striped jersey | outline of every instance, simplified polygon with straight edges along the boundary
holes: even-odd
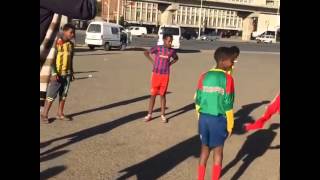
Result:
[[[68,75],[72,73],[72,67],[73,49],[73,43],[70,41],[64,42],[60,37],[57,41],[56,45],[57,53],[56,59],[55,68],[52,69],[56,72],[54,72],[61,76]]]
[[[163,74],[170,74],[170,61],[172,57],[173,59],[177,58],[177,55],[175,50],[171,48],[167,48],[163,46],[155,46],[151,48],[149,52],[152,54],[154,54],[154,60],[153,71],[154,73]]]

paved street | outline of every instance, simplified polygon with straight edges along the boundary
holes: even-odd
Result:
[[[242,51],[256,51],[271,52],[275,52],[279,53],[280,51],[280,45],[279,43],[273,44],[258,44],[254,42],[245,42],[233,41],[230,39],[221,39],[223,40],[213,41],[189,40],[181,40],[181,49],[184,50],[211,50],[221,46],[230,46],[235,45],[239,47]],[[156,44],[157,40],[156,38],[155,38],[133,37],[133,41],[130,45],[130,46],[139,47],[151,47]],[[85,35],[85,31],[77,31],[76,39],[76,43],[79,44],[84,44]]]
[[[159,102],[157,98],[155,119],[148,123],[143,122],[148,102],[151,70],[151,64],[145,59],[140,49],[123,51],[112,50],[107,52],[102,50],[88,51],[88,48],[76,48],[74,65],[76,79],[71,85],[66,105],[66,114],[72,117],[72,122],[54,121],[50,124],[40,124],[40,173],[42,179],[73,180],[102,180],[125,179],[152,180],[156,179],[173,180],[196,180],[200,143],[197,134],[197,121],[193,107],[193,97],[199,75],[213,66],[212,50],[194,51],[183,51],[179,54],[180,60],[172,67],[167,104],[168,124],[161,123],[159,116]],[[240,127],[245,123],[260,116],[264,112],[266,103],[274,98],[280,87],[280,59],[279,54],[242,52],[234,73],[236,89],[235,112],[235,134],[225,143],[222,180],[238,179],[243,180],[278,180],[280,166],[280,128],[276,125],[273,130],[268,128],[271,123],[280,123],[280,115],[275,115],[266,126],[264,130],[247,133],[242,132]],[[212,158],[210,157],[207,168],[206,180],[211,179]],[[49,115],[55,117],[57,109],[56,101]]]

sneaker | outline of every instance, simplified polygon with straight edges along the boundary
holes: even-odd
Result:
[[[151,120],[152,119],[152,115],[151,114],[147,114],[149,115],[145,116],[144,121],[147,122]]]
[[[163,123],[167,123],[168,122],[167,118],[163,115],[161,115],[161,118]]]

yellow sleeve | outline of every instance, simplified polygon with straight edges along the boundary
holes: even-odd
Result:
[[[197,104],[195,104],[195,108],[197,117],[199,120],[200,113],[199,115],[200,106]],[[197,93],[195,93],[194,98],[195,99],[196,99]]]
[[[233,109],[232,109],[228,111],[226,111],[227,126],[227,130],[229,134],[230,135],[231,135],[233,127],[234,127],[234,116]]]

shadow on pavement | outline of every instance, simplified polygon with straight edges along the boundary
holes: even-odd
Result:
[[[107,55],[118,54],[120,53],[112,53],[108,52],[110,53],[95,53],[81,54],[76,54],[73,56],[94,56]]]
[[[177,53],[198,53],[201,51],[199,50],[190,50],[184,49],[181,49],[177,50]]]
[[[150,95],[146,95],[144,96],[138,97],[131,99],[110,104],[103,106],[91,109],[85,110],[80,112],[69,114],[68,117],[73,118],[75,116],[76,116],[97,111],[99,111],[108,109],[120,106],[127,105],[131,103],[133,103],[147,99],[151,96]],[[172,92],[167,92],[167,94],[169,94]]]
[[[137,180],[150,180],[157,179],[191,156],[195,157],[199,157],[200,151],[200,140],[198,134],[192,137],[154,156],[141,162],[119,171],[121,173],[125,172],[126,173],[116,180],[124,180],[128,179],[133,176],[137,176]]]
[[[94,73],[99,71],[77,71],[79,72],[74,72],[74,74],[78,74],[87,73]]]
[[[240,135],[245,133],[245,131],[243,127],[245,123],[250,123],[254,121],[250,114],[252,112],[257,108],[261,106],[262,105],[267,104],[271,101],[260,101],[262,102],[247,104],[248,105],[243,105],[241,109],[237,111],[234,115],[235,120],[234,121],[234,125],[233,134],[235,134]]]
[[[195,104],[193,103],[189,103],[191,104],[185,105],[185,106],[178,109],[174,111],[167,113],[166,113],[167,115],[175,113],[177,113],[167,118],[168,121],[173,118],[189,111],[195,109]]]
[[[108,132],[120,126],[133,121],[136,120],[141,119],[141,122],[143,117],[147,115],[147,111],[140,111],[120,118],[106,123],[102,124],[86,129],[77,132],[58,138],[54,139],[41,143],[40,142],[40,147],[44,147],[49,145],[53,142],[64,139],[69,139],[68,142],[62,144],[40,153],[40,155],[44,155],[49,153],[54,152],[65,147],[91,137]],[[155,112],[159,112],[160,110],[159,108],[154,111]]]
[[[40,178],[41,180],[45,180],[57,175],[58,174],[65,170],[66,168],[66,166],[55,166],[57,167],[53,167],[48,169],[41,172],[40,173]]]
[[[233,176],[230,180],[238,180],[245,171],[254,160],[259,157],[265,154],[265,152],[269,149],[275,149],[274,147],[270,147],[271,144],[277,134],[274,130],[278,129],[281,125],[277,123],[275,124],[271,124],[269,128],[260,130],[257,131],[248,136],[246,140],[239,151],[234,159],[228,164],[223,168],[221,177],[230,169],[242,160],[242,163],[238,170]]]
[[[63,151],[58,151],[53,153],[46,156],[44,156],[40,158],[40,162],[47,161],[53,159],[62,155],[70,151],[68,150],[61,150]]]
[[[149,49],[135,47],[133,48],[126,48],[125,51],[144,51]]]
[[[81,52],[93,52],[98,50],[96,49],[94,49],[92,50],[87,47],[85,48],[76,48],[78,47],[74,48],[74,53]]]

